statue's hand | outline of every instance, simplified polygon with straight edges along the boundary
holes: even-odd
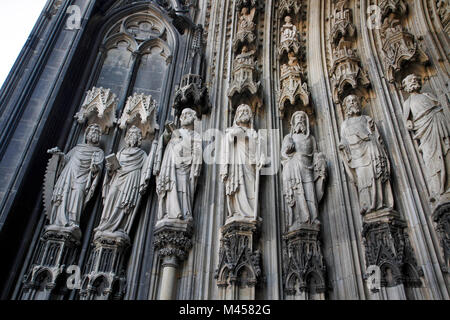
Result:
[[[99,165],[94,163],[93,164],[92,162],[91,167],[90,169],[92,173],[96,174],[99,170]]]
[[[144,183],[140,185],[139,189],[139,193],[142,195],[143,195],[147,192],[148,184],[146,183]]]
[[[345,145],[341,143],[340,143],[338,147],[339,147],[339,150],[344,150],[345,149]]]
[[[411,131],[414,129],[414,126],[412,121],[410,120],[409,119],[406,123],[406,128]]]
[[[54,148],[48,150],[47,152],[48,154],[57,155],[64,155],[58,147],[54,147]]]
[[[294,153],[295,151],[295,145],[292,141],[292,143],[289,143],[286,148],[286,153],[289,154]]]

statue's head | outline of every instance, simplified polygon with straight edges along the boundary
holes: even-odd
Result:
[[[359,97],[355,95],[350,95],[345,98],[343,102],[345,109],[347,117],[352,117],[361,115],[361,102]]]
[[[196,111],[192,110],[194,109],[187,108],[183,110],[180,116],[180,123],[182,127],[185,127],[194,125],[195,121],[197,118]]]
[[[125,141],[128,147],[139,147],[141,146],[143,137],[142,136],[142,130],[135,126],[132,126],[127,132],[125,139]]]
[[[241,11],[242,16],[243,15],[247,15],[249,13],[249,9],[247,7],[243,7]]]
[[[402,82],[402,84],[404,88],[405,91],[409,93],[414,92],[419,92],[422,88],[422,80],[420,76],[413,74],[411,74],[404,78],[404,79]]]
[[[245,104],[241,104],[237,109],[236,111],[235,120],[235,124],[240,125],[248,125],[252,123],[253,113],[250,107],[251,106],[249,106]]]
[[[100,141],[102,133],[101,129],[99,125],[95,123],[89,125],[86,130],[85,133],[85,143],[94,145],[98,145]]]
[[[286,24],[290,24],[292,22],[292,18],[290,16],[286,16],[284,20]]]
[[[307,114],[303,111],[297,111],[292,115],[291,122],[291,132],[295,134],[296,134],[300,133],[305,135],[309,135],[309,120]]]
[[[248,50],[248,46],[246,45],[245,44],[242,48],[242,49],[241,53],[244,54],[242,53],[246,53],[250,50]]]

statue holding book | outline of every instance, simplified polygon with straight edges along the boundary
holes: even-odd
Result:
[[[133,125],[128,131],[125,138],[126,146],[116,155],[111,155],[106,158],[106,166],[107,172],[103,186],[103,195],[104,203],[100,224],[95,230],[95,237],[104,236],[120,236],[128,240],[135,209],[139,196],[139,192],[145,192],[149,177],[146,177],[147,167],[149,158],[144,150],[141,149],[142,138],[142,130]]]

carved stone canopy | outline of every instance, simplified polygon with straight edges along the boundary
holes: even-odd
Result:
[[[422,51],[415,39],[415,37],[404,29],[398,20],[394,20],[389,27],[385,28],[382,34],[384,40],[383,44],[384,60],[388,80],[391,82],[395,82],[396,74],[401,70],[403,65],[408,62],[416,61],[423,64],[427,64],[429,60],[428,56]]]
[[[117,120],[115,115],[118,103],[117,96],[110,89],[106,89],[102,87],[98,88],[94,87],[91,90],[87,91],[85,99],[79,111],[75,116],[75,117],[80,124],[88,122],[88,124],[97,123],[101,128],[103,133],[107,132],[109,128],[113,127]]]
[[[340,103],[342,100],[346,92],[346,87],[350,87],[352,89],[357,89],[360,84],[363,87],[367,87],[370,85],[370,81],[365,71],[360,66],[360,60],[356,53],[356,51],[346,46],[344,46],[333,51],[333,64],[330,71],[333,89],[333,99],[335,103]]]
[[[239,10],[244,7],[255,7],[257,5],[259,1],[257,0],[236,0],[236,4],[235,4],[237,9]]]
[[[393,14],[398,17],[400,17],[406,14],[408,9],[407,5],[405,4],[404,0],[383,0],[379,3],[379,7],[381,11],[381,18],[382,20],[391,14]]]
[[[176,116],[180,116],[182,111],[186,108],[190,108],[196,111],[199,118],[200,118],[202,114],[207,114],[211,109],[211,104],[209,98],[208,89],[204,85],[201,76],[193,74],[187,74],[183,76],[180,86],[177,89],[175,95],[173,107],[176,111]]]
[[[349,40],[355,37],[356,33],[356,28],[352,21],[352,14],[350,9],[344,7],[340,10],[336,10],[334,15],[333,24],[331,32],[331,36],[332,42],[334,47],[338,46],[341,40]]]
[[[228,97],[232,97],[236,94],[240,94],[246,91],[248,91],[251,95],[255,95],[258,91],[260,83],[255,81],[256,66],[256,62],[254,56],[255,52],[254,50],[247,52],[246,46],[244,47],[241,54],[237,56],[234,63],[233,74],[233,81],[230,86],[228,93]]]
[[[134,125],[142,130],[142,135],[144,139],[149,136],[154,134],[155,130],[159,130],[159,126],[156,121],[157,117],[157,102],[153,99],[151,95],[147,95],[134,93],[134,95],[129,97],[126,104],[125,108],[119,122],[120,124],[120,128],[123,130]]]
[[[281,84],[281,90],[279,93],[279,108],[281,117],[284,117],[285,108],[288,101],[291,105],[295,106],[299,99],[304,107],[309,106],[310,98],[310,94],[308,88],[307,83],[302,81],[302,75],[300,67],[297,65],[286,65],[282,65],[281,70],[281,76],[280,80]]]
[[[302,8],[303,4],[303,0],[280,0],[278,7],[279,12],[280,16],[284,16],[288,14],[298,15],[298,14]]]

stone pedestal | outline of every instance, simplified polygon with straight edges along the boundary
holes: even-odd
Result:
[[[130,245],[130,241],[128,235],[100,234],[94,238],[93,244],[94,248],[90,255],[82,282],[82,287],[80,293],[81,300],[118,300],[122,299],[125,293],[126,283],[126,279],[124,265],[124,260],[126,252]]]
[[[320,234],[320,225],[314,224],[302,224],[295,229],[285,233],[283,237],[284,244],[283,253],[283,277],[285,298],[289,300],[322,300],[327,289],[326,282],[326,266],[324,262],[319,236]]]
[[[261,253],[256,249],[261,221],[243,221],[235,220],[228,223],[220,229],[222,235],[219,254],[219,264],[215,276],[219,290],[219,298],[225,300],[255,300],[255,288],[261,279]]]
[[[442,254],[444,258],[444,266],[442,266],[443,271],[448,273],[450,269],[450,202],[446,202],[442,203],[439,203],[434,210],[432,218],[435,223],[436,229],[437,234],[439,235],[441,248],[442,250]]]
[[[154,246],[160,257],[162,265],[162,273],[160,285],[159,300],[171,300],[175,299],[176,287],[176,275],[177,269],[180,263],[185,260],[192,246],[192,242],[191,238],[193,233],[193,227],[192,220],[187,221],[181,220],[172,220],[168,219],[158,222],[155,228],[155,239]]]
[[[81,232],[79,228],[67,228],[52,226],[48,226],[42,235],[34,262],[24,280],[24,293],[21,298],[24,300],[49,300],[56,290],[60,292],[55,295],[64,295],[68,289],[65,284],[66,280],[66,267],[75,263],[76,259],[76,251],[80,244]]]
[[[422,284],[420,277],[423,277],[423,271],[417,264],[413,248],[412,249],[406,229],[407,225],[398,213],[392,210],[382,210],[365,215],[363,219],[363,228],[362,233],[365,249],[366,271],[367,269],[366,279],[377,282],[378,284],[369,286],[370,291],[374,293],[379,292],[381,288],[396,288],[398,292],[394,295],[399,299],[405,296],[404,287],[413,288],[420,287]]]

